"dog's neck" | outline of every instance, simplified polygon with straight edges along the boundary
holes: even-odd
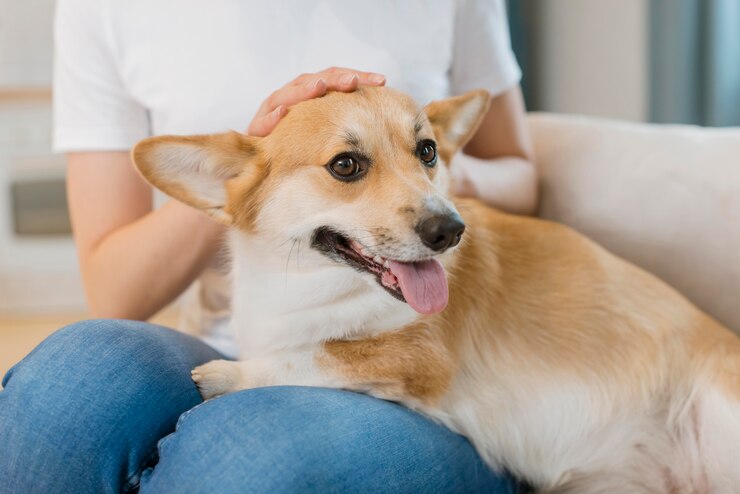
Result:
[[[237,231],[231,234],[233,300],[231,329],[235,332],[242,359],[284,348],[300,346],[327,340],[365,336],[402,327],[422,317],[405,303],[398,301],[382,289],[371,277],[330,260],[307,245],[305,241],[278,246],[260,236]]]

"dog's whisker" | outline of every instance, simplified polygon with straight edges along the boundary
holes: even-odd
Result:
[[[290,237],[283,242],[278,245],[278,247],[281,247],[288,243],[288,242],[293,241],[294,241],[295,238],[294,237]]]
[[[296,263],[298,271],[300,271],[300,254],[301,240],[299,237],[298,241],[297,254],[296,259]]]
[[[290,259],[294,248],[298,239],[296,238],[292,238],[293,242],[291,245],[286,262],[285,269],[285,290],[287,293],[288,279],[288,274]]]

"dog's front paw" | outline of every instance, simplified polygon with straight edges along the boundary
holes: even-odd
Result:
[[[193,380],[197,386],[201,395],[205,400],[228,393],[244,389],[243,382],[242,370],[238,362],[223,360],[215,360],[197,367],[190,372]]]

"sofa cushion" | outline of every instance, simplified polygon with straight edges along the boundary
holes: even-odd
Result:
[[[713,129],[688,126],[667,126],[619,122],[592,118],[534,113],[528,118],[535,145],[536,158],[542,181],[540,216],[569,225],[585,234],[618,255],[652,272],[676,288],[702,309],[740,334],[740,128]]]

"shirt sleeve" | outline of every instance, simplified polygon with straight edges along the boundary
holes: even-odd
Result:
[[[504,0],[459,0],[456,13],[453,53],[450,81],[451,94],[456,95],[478,88],[486,89],[494,95],[501,93],[518,83],[521,78],[521,72],[512,50]]]
[[[116,63],[115,53],[105,13],[106,0],[58,0],[55,18],[54,103],[53,147],[56,152],[81,151],[129,150],[137,141],[149,135],[149,119],[146,109],[132,98],[125,88]]]

